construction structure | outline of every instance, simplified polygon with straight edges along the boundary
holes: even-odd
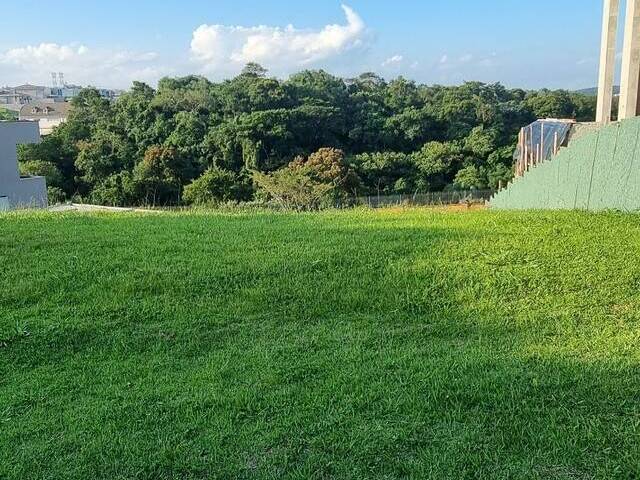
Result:
[[[591,211],[614,210],[633,212],[640,211],[640,117],[636,117],[587,132],[581,136],[571,139],[567,147],[561,147],[556,155],[549,160],[535,164],[531,163],[525,173],[515,178],[507,188],[497,193],[490,202],[491,208],[512,210],[525,209],[587,210]]]
[[[515,157],[515,180],[494,196],[490,202],[492,209],[564,209],[640,211],[640,0],[626,0],[626,6],[623,13],[620,0],[604,0],[604,7],[597,107],[595,123],[584,123],[562,120],[542,120],[522,129]],[[616,73],[618,29],[623,22],[624,28],[619,106],[616,122],[612,123],[614,88]]]
[[[622,68],[620,86],[620,102],[618,114],[618,120],[624,120],[638,116],[640,112],[640,0],[626,0],[626,9],[624,17],[624,41],[622,53]],[[618,29],[621,19],[620,0],[604,0],[604,8],[598,93],[598,103],[596,121],[605,124],[611,121],[613,98],[613,93],[616,65],[616,50],[618,34]]]
[[[16,148],[19,144],[39,143],[40,139],[38,123],[29,121],[17,122],[0,122],[0,210],[26,208],[46,208],[48,203],[46,182],[45,177],[21,176],[19,171]]]

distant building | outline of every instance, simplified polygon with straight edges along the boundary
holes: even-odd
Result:
[[[66,121],[68,117],[71,106],[69,102],[54,102],[42,101],[32,103],[25,105],[20,109],[19,116],[19,120],[24,121],[37,121],[39,125],[40,134],[44,136],[52,133],[53,129]]]
[[[83,87],[75,85],[63,85],[65,86],[52,87],[50,90],[50,97],[57,100],[62,101],[66,101],[70,100],[79,95],[83,88]]]
[[[66,84],[66,85],[59,87],[54,87],[50,89],[50,95],[49,97],[58,101],[68,101],[78,96],[83,89],[88,88],[95,88],[101,97],[109,100],[113,100],[119,96],[119,92],[114,90],[91,87],[82,87],[82,86]]]
[[[49,87],[33,85],[29,84],[25,84],[12,88],[15,93],[24,95],[29,97],[33,100],[42,100],[47,98],[51,96],[51,90]]]
[[[60,104],[67,102],[78,96],[85,87],[69,84],[65,84],[60,86],[48,87],[29,84],[26,84],[15,87],[0,87],[0,107],[9,110],[20,113],[21,119],[24,114],[26,120],[46,120],[40,124],[45,127],[44,135],[50,132],[51,127],[47,127],[47,123],[52,120],[54,126],[60,123],[58,118],[50,118],[55,116],[66,107],[60,107]],[[41,118],[30,118],[29,110],[23,110],[24,105],[35,105],[39,107],[44,103],[52,105],[53,112],[48,112],[44,111],[35,113],[48,113],[52,115]],[[118,90],[104,89],[96,89],[99,93],[101,97],[113,101],[117,99],[123,92]]]
[[[5,109],[14,111],[19,112],[23,105],[28,104],[31,99],[28,95],[17,93],[11,89],[0,89],[0,107]]]
[[[0,122],[0,209],[31,208],[46,208],[48,203],[46,181],[44,177],[24,177],[19,174],[16,148],[17,144],[38,143],[40,139],[37,124],[33,122]]]
[[[114,100],[121,96],[122,92],[120,91],[108,89],[98,89],[98,91],[101,97],[110,100]]]

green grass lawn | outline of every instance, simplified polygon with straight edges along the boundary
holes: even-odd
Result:
[[[637,479],[640,475],[640,217],[620,214],[542,213],[445,213],[417,209],[402,211],[359,211],[313,214],[12,214],[0,216],[0,479],[140,479],[279,478],[588,479]]]

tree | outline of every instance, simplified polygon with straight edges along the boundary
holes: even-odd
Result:
[[[97,204],[111,206],[128,206],[132,204],[140,204],[137,198],[135,198],[135,188],[131,172],[124,171],[109,176],[96,185],[90,193],[89,197],[91,202]]]
[[[335,188],[332,184],[315,181],[306,168],[294,168],[286,167],[270,174],[255,172],[253,178],[259,190],[266,198],[274,201],[287,210],[316,210],[320,208],[331,191]]]
[[[552,118],[576,118],[576,107],[569,92],[562,90],[552,91],[544,89],[538,92],[532,92],[526,98],[525,103],[531,110],[537,119]]]
[[[386,145],[391,147],[391,149],[399,151],[410,152],[415,149],[416,145],[421,145],[432,139],[435,121],[426,109],[418,109],[414,107],[409,107],[398,114],[387,118],[385,125]]]
[[[265,77],[268,72],[268,70],[257,63],[253,62],[250,62],[246,64],[241,73],[242,76],[256,77],[261,78]]]
[[[413,154],[412,158],[417,166],[420,176],[420,180],[419,184],[425,190],[435,191],[443,189],[451,180],[452,174],[462,162],[463,156],[460,149],[456,144],[439,142],[428,142],[421,149]]]
[[[25,167],[25,172],[34,175],[45,175],[48,185],[61,189],[66,197],[71,197],[76,191],[75,177],[77,173],[74,162],[77,155],[77,146],[66,141],[64,133],[64,125],[54,129],[53,134],[43,137],[41,143],[22,145],[18,147],[18,159],[21,165],[31,164],[33,166]]]
[[[64,181],[63,175],[54,163],[38,160],[27,160],[29,161],[19,162],[20,174],[27,176],[41,176],[46,178],[48,195],[50,204],[56,204],[61,203],[68,197],[63,189]]]
[[[334,148],[322,148],[312,154],[305,160],[300,156],[290,165],[296,167],[307,168],[313,179],[319,182],[332,184],[335,188],[335,199],[341,196],[345,196],[356,192],[360,184],[360,180],[356,173],[349,166],[346,161],[344,151]]]
[[[459,170],[455,177],[454,184],[455,187],[461,189],[482,189],[487,187],[486,180],[486,176],[481,169],[473,165],[469,165]]]
[[[394,112],[399,113],[407,109],[416,108],[421,107],[421,102],[419,90],[415,82],[406,80],[402,77],[399,77],[388,84],[385,99],[388,106]]]
[[[193,179],[199,167],[204,168],[205,164],[205,151],[204,144],[206,132],[206,120],[194,112],[183,112],[176,113],[173,119],[174,128],[163,143],[164,146],[174,148],[182,159],[182,163],[176,167],[180,173],[181,178],[188,180]]]
[[[348,88],[344,80],[329,74],[322,70],[313,71],[311,70],[306,70],[291,76],[289,80],[284,85],[291,90],[300,103],[312,105],[317,105],[332,106],[341,109],[347,105],[349,96]]]
[[[112,117],[111,103],[107,100],[101,97],[99,92],[91,87],[80,91],[78,95],[73,98],[71,102],[72,108],[70,109],[68,118],[64,126],[66,133],[70,136],[72,141],[76,141],[87,140],[92,134],[102,130],[109,130],[111,125]]]
[[[581,120],[595,117],[595,98],[563,91],[508,89],[499,84],[468,82],[457,86],[421,85],[401,77],[389,82],[371,72],[346,80],[320,70],[304,70],[285,80],[270,78],[262,66],[250,63],[233,79],[214,83],[198,75],[160,79],[157,89],[136,81],[130,90],[115,101],[104,100],[96,89],[85,89],[73,100],[70,117],[39,144],[19,148],[19,162],[44,162],[29,165],[31,169],[49,168],[50,183],[70,197],[77,195],[112,204],[180,204],[185,187],[216,199],[238,197],[220,193],[215,185],[222,185],[228,194],[232,176],[236,189],[244,192],[247,181],[245,170],[278,177],[300,189],[310,181],[324,192],[321,201],[330,204],[338,196],[362,194],[375,195],[435,191],[462,185],[485,185],[494,188],[512,178],[513,154],[519,130],[537,117],[572,117]],[[339,172],[342,180],[323,178],[325,161]],[[328,146],[334,151],[318,152]],[[247,200],[254,190],[248,187]]]
[[[351,159],[351,166],[362,181],[362,194],[369,195],[384,195],[398,193],[410,193],[417,189],[418,170],[411,156],[403,153],[393,152],[377,152],[357,155]]]
[[[182,183],[180,173],[183,163],[178,151],[174,148],[163,146],[151,146],[146,152],[143,160],[134,167],[133,174],[133,184],[137,199],[148,205],[154,205],[175,204],[179,203]]]
[[[30,160],[19,163],[20,171],[20,175],[31,176],[41,176],[46,178],[47,186],[61,188],[64,181],[63,175],[54,163],[38,160]]]
[[[323,148],[311,155],[306,159],[302,157],[297,158],[287,166],[271,174],[254,173],[254,179],[259,189],[266,197],[274,200],[286,209],[309,210],[318,209],[321,205],[329,200],[336,200],[337,193],[346,188],[348,184],[355,181],[355,176],[347,167],[344,160],[344,154],[341,150],[330,148]]]
[[[353,79],[350,79],[347,83],[353,86],[357,89],[368,91],[379,91],[387,86],[386,82],[383,77],[380,76],[373,72],[366,72]]]
[[[476,158],[483,159],[487,158],[497,147],[497,136],[495,131],[481,126],[479,126],[474,128],[464,142],[464,148]]]
[[[510,167],[503,164],[499,164],[487,167],[486,177],[487,187],[496,191],[500,186],[504,187],[513,179],[514,175],[514,171],[513,167]]]
[[[75,163],[76,170],[80,173],[78,180],[84,184],[84,186],[90,189],[113,174],[118,173],[127,166],[128,158],[126,147],[120,136],[108,130],[100,130],[88,140],[82,140],[77,143],[78,153],[77,159]]]

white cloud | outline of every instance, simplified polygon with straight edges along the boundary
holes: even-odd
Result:
[[[472,61],[474,57],[473,56],[472,54],[468,53],[460,57],[459,61],[461,62],[459,63],[468,63]]]
[[[276,75],[284,75],[303,69],[315,66],[337,70],[353,70],[356,63],[361,63],[361,56],[352,55],[369,44],[369,33],[364,22],[354,10],[343,4],[346,21],[341,24],[329,24],[314,30],[298,29],[291,25],[286,27],[202,25],[193,32],[189,54],[164,59],[156,52],[144,52],[111,48],[96,48],[78,43],[65,44],[49,43],[21,46],[0,52],[0,83],[10,85],[28,82],[42,84],[50,84],[50,72],[64,72],[66,80],[71,83],[121,88],[128,88],[134,79],[154,84],[163,76],[202,73],[217,79],[237,74],[248,61],[261,63]],[[182,59],[191,57],[191,62]]]
[[[382,64],[383,67],[385,67],[399,64],[403,62],[404,58],[402,55],[398,54],[386,59]]]
[[[247,62],[257,62],[276,73],[287,73],[312,64],[337,58],[352,50],[365,44],[367,31],[365,23],[355,11],[344,4],[342,7],[346,16],[346,24],[335,24],[327,25],[318,30],[302,30],[290,25],[286,27],[260,26],[251,26],[202,25],[193,32],[191,44],[191,53],[193,60],[200,64],[204,72],[223,74],[236,72]]]
[[[36,46],[29,46],[11,49],[5,52],[0,58],[5,63],[10,63],[16,65],[20,65],[27,61],[32,63],[43,64],[50,62],[64,62],[69,60],[76,56],[80,56],[87,53],[87,49],[84,45],[76,47],[67,45],[60,45],[53,43],[43,43]]]
[[[64,72],[67,82],[86,85],[100,83],[96,86],[128,87],[133,80],[146,81],[152,83],[156,81],[162,76],[172,73],[172,69],[158,63],[158,54],[154,52],[136,52],[125,50],[114,50],[94,49],[78,44],[61,45],[54,43],[44,43],[37,45],[31,45],[10,49],[0,53],[0,77],[3,83],[12,84],[27,82],[45,84],[49,84],[50,72]]]
[[[591,57],[587,57],[589,58],[583,58],[576,61],[576,65],[580,66],[585,65],[591,64],[595,63],[595,58]]]
[[[490,55],[476,56],[470,53],[465,54],[451,60],[447,54],[444,54],[440,59],[436,65],[439,70],[447,70],[465,68],[473,68],[482,67],[486,68],[498,66],[498,54],[493,51]]]

